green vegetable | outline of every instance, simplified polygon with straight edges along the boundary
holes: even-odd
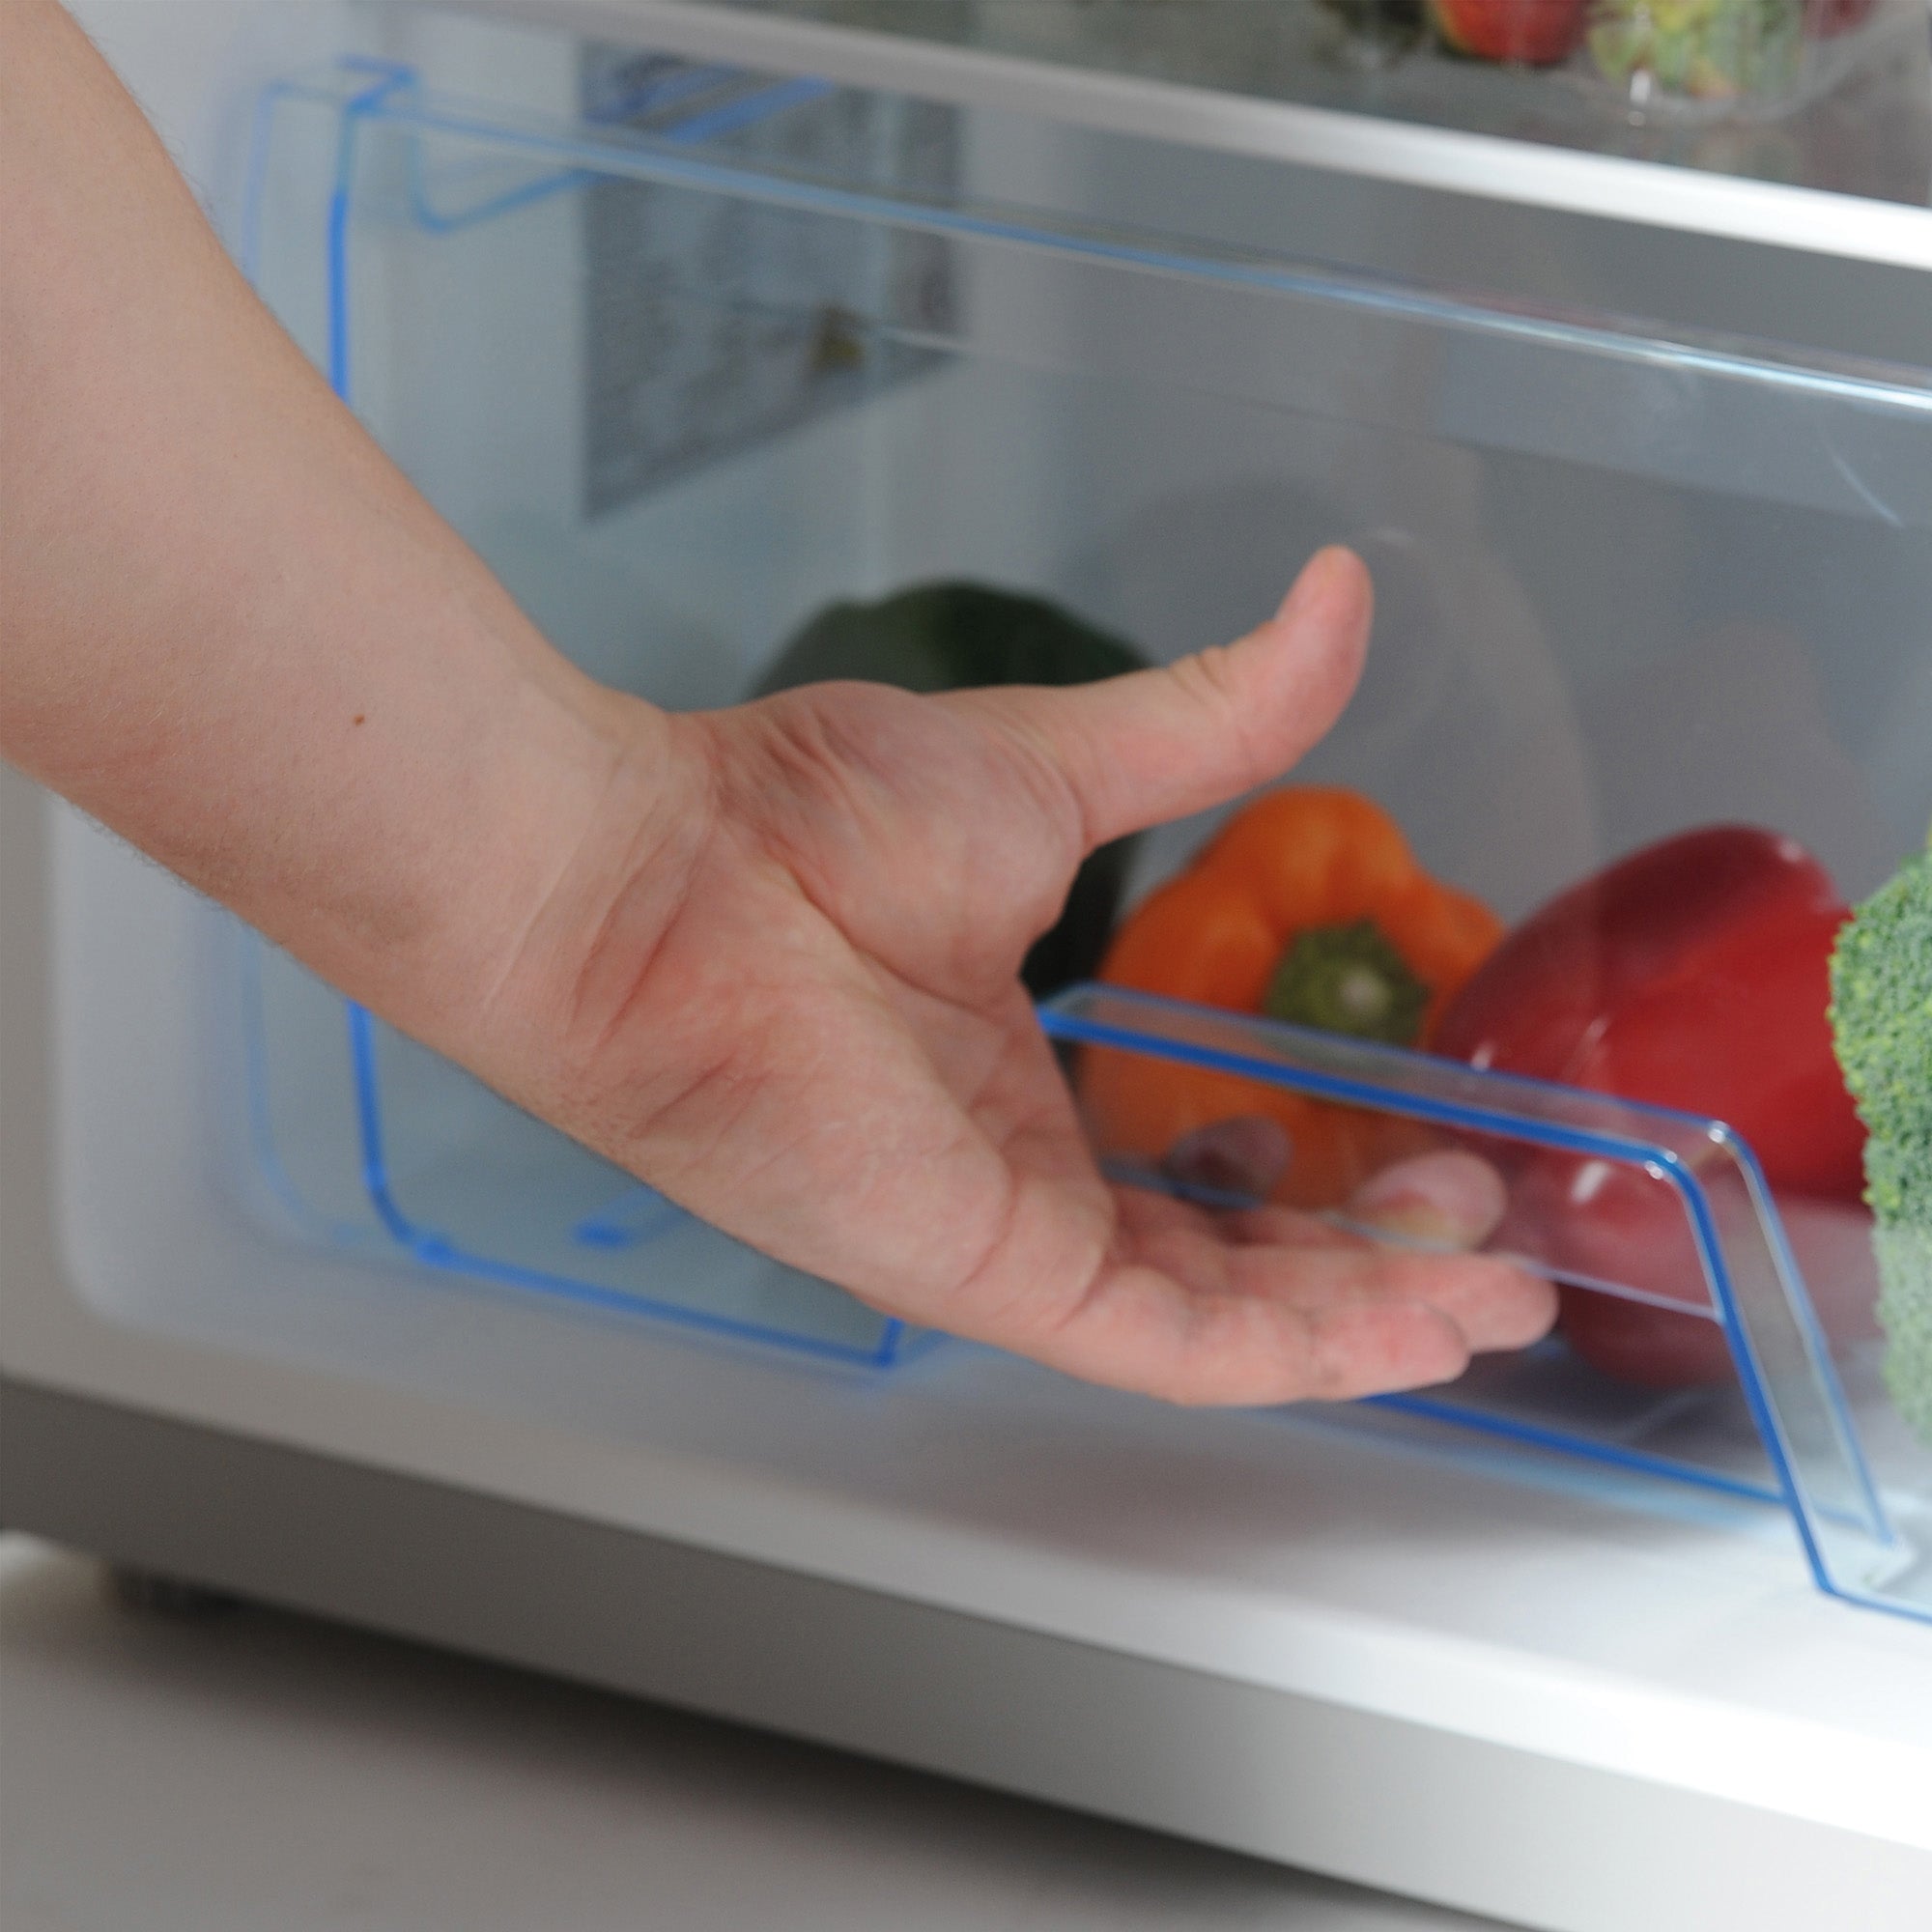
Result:
[[[1839,936],[1833,962],[1831,1020],[1839,1062],[1869,1135],[1865,1152],[1866,1198],[1876,1216],[1875,1247],[1881,1281],[1879,1314],[1888,1341],[1885,1380],[1900,1411],[1920,1436],[1932,1444],[1932,840],[1927,849],[1854,913]]]
[[[1144,668],[1146,661],[1134,648],[1042,599],[966,582],[938,582],[904,590],[876,603],[837,602],[816,614],[796,634],[762,676],[753,695],[760,696],[812,682],[856,678],[923,694],[1005,684],[1075,685]],[[1135,842],[1130,837],[1100,847],[1080,867],[1060,921],[1037,941],[1025,959],[1021,978],[1037,998],[1096,972],[1119,909]]]
[[[837,602],[818,612],[797,633],[758,682],[757,696],[811,682],[857,678],[923,693],[1007,684],[1073,685],[1144,668],[1146,661],[1133,647],[1085,623],[1049,601],[966,582],[939,582],[903,590],[876,603]]]
[[[1625,86],[1643,74],[1661,91],[1697,99],[1727,99],[1749,94],[1777,94],[1793,83],[1803,42],[1803,8],[1799,0],[1594,0],[1588,40],[1592,57],[1605,77]]]

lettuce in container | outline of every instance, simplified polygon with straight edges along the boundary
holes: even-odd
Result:
[[[1659,94],[1718,102],[1788,94],[1797,82],[1804,39],[1804,0],[1593,0],[1587,38],[1590,53],[1600,72],[1639,103]]]

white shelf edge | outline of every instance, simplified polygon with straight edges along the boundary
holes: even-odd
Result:
[[[1666,164],[1220,93],[1208,89],[1091,71],[817,22],[753,14],[697,0],[464,0],[473,10],[565,28],[683,55],[775,71],[810,72],[845,84],[1047,117],[1106,132],[1135,134],[1449,192],[1885,265],[1932,270],[1932,208],[1745,179]]]

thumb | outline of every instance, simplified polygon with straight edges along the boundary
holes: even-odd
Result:
[[[972,694],[992,700],[1000,720],[1045,753],[1078,799],[1089,847],[1136,830],[1209,808],[1279,777],[1325,733],[1351,696],[1360,673],[1372,617],[1373,592],[1367,569],[1350,551],[1331,546],[1311,559],[1274,617],[1236,644],[1208,650],[1167,666],[1073,688]]]

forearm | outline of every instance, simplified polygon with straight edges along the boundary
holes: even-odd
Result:
[[[516,965],[521,938],[560,892],[596,897],[594,837],[608,841],[612,787],[638,789],[640,707],[603,692],[561,660],[335,401],[234,271],[138,111],[52,0],[0,0],[0,632],[5,680],[0,751],[270,933],[336,982],[442,1044]]]
[[[1387,1254],[1267,1209],[1221,1221],[1147,1189],[1110,1193],[1016,976],[1093,845],[1269,782],[1334,719],[1355,679],[1370,619],[1367,581],[1352,557],[1319,559],[1275,619],[1229,650],[1078,690],[953,694],[934,699],[847,683],[681,720],[599,689],[560,660],[332,399],[235,276],[142,121],[51,0],[0,1],[0,751],[264,928],[338,985],[721,1227],[913,1321],[1025,1351],[1083,1376],[1193,1401],[1258,1403],[1410,1385],[1460,1374],[1473,1348],[1520,1345],[1549,1325],[1548,1289],[1497,1262]],[[1449,1240],[1482,1241],[1503,1206],[1495,1175],[1453,1153],[1378,1181],[1349,1211],[1415,1233],[1418,1203]]]

